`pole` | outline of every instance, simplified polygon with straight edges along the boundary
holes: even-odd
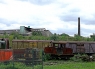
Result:
[[[80,37],[80,17],[78,17],[78,34]]]

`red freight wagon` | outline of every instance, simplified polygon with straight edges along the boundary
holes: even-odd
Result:
[[[13,50],[9,49],[1,49],[0,52],[0,62],[4,61],[8,61],[13,59]]]

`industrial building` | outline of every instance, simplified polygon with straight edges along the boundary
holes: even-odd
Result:
[[[30,26],[26,27],[24,26],[20,26],[20,29],[16,29],[6,30],[0,30],[0,35],[4,35],[5,33],[9,35],[14,32],[18,32],[21,36],[22,35],[28,36],[32,34],[32,32],[35,32],[40,31],[43,36],[51,36],[53,34],[48,30],[47,30],[44,28],[30,28]]]

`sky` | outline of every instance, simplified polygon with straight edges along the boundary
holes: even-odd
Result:
[[[47,28],[45,29],[52,31],[50,32],[60,34],[64,33],[68,34],[72,36],[72,35],[77,34],[77,31],[78,17],[80,17],[81,29],[81,35],[84,36],[88,37],[89,36],[93,34],[94,32],[95,34],[95,8],[94,10],[95,4],[95,0],[0,0],[0,30],[15,29],[19,29],[21,25],[22,26],[26,26],[26,27],[30,26],[32,28]]]

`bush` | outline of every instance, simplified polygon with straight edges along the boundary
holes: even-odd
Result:
[[[13,63],[5,64],[1,63],[0,65],[0,69],[29,69],[29,67],[28,67],[22,63]]]
[[[85,54],[75,54],[77,55],[73,55],[75,56],[69,59],[72,61],[79,62],[84,61],[88,61],[89,60],[89,56]]]
[[[92,60],[95,61],[95,54],[92,55]]]
[[[51,58],[50,54],[45,54],[44,52],[43,59],[45,61],[52,59]]]
[[[69,59],[72,61],[79,62],[83,60],[79,57],[82,55],[78,54],[76,55],[75,55]]]
[[[81,58],[83,62],[84,61],[89,61],[89,56],[87,54],[83,54]]]

